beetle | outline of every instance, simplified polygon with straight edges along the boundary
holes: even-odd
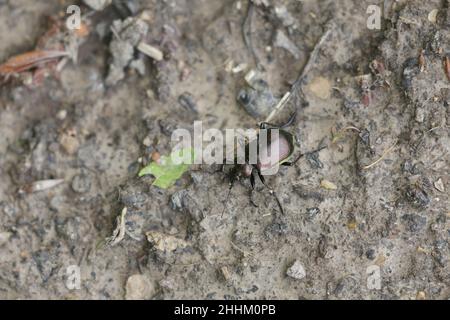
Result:
[[[234,183],[242,178],[246,179],[250,179],[251,188],[250,201],[256,208],[257,206],[252,199],[251,195],[255,189],[256,181],[256,176],[258,176],[263,185],[268,189],[270,194],[274,197],[282,214],[284,214],[284,210],[280,201],[274,190],[267,185],[264,175],[264,171],[276,165],[288,166],[292,166],[300,160],[303,156],[320,151],[327,147],[322,147],[314,151],[299,155],[292,162],[291,160],[295,150],[295,136],[284,129],[292,125],[296,117],[296,112],[287,120],[287,122],[281,125],[277,125],[267,122],[260,123],[259,130],[267,130],[267,143],[263,148],[270,149],[273,143],[278,143],[278,156],[274,165],[269,158],[269,152],[260,148],[259,142],[260,136],[259,131],[255,139],[257,143],[257,160],[255,164],[251,164],[249,160],[250,156],[250,142],[245,143],[245,163],[241,164],[237,164],[237,156],[235,156],[232,169],[228,172],[229,182],[229,190],[224,204],[224,208],[222,212],[222,217],[226,207],[226,203],[228,202]],[[272,137],[272,129],[278,130],[278,136]],[[224,166],[222,164],[222,172]]]

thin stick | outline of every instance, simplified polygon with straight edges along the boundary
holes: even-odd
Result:
[[[231,241],[231,245],[237,250],[242,253],[245,257],[248,256],[250,256],[251,258],[252,254],[251,252],[248,252],[242,249],[235,244],[234,245],[233,241]]]
[[[299,76],[292,86],[292,91],[297,90],[301,85],[301,83],[307,74],[308,74],[318,55],[319,51],[326,40],[328,36],[333,29],[333,27],[329,25],[328,29],[321,37],[314,47],[314,48],[310,54],[308,60],[306,64],[302,70]]]
[[[285,94],[274,109],[266,119],[264,122],[270,122],[277,113],[283,109],[286,105],[291,95],[291,92],[289,91],[285,93]]]
[[[315,46],[313,50],[309,56],[308,60],[297,79],[292,86],[290,91],[286,92],[285,94],[274,109],[266,119],[265,122],[270,122],[276,114],[284,108],[291,97],[292,93],[297,91],[301,85],[301,83],[306,75],[310,70],[317,57],[319,51],[332,29],[330,26],[327,31],[322,35],[320,39]]]
[[[381,161],[396,147],[397,143],[396,141],[392,146],[385,150],[380,158],[374,162],[366,166],[362,167],[362,169],[366,170],[371,168],[377,164]]]

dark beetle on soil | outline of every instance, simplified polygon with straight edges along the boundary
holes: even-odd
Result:
[[[264,176],[264,172],[272,167],[281,165],[284,166],[292,166],[305,155],[317,152],[325,148],[323,147],[311,152],[305,154],[301,154],[291,162],[295,149],[295,136],[284,129],[292,125],[296,117],[296,113],[294,113],[285,124],[280,125],[280,126],[266,122],[259,123],[259,132],[254,141],[247,142],[245,145],[245,164],[238,164],[238,157],[235,155],[233,167],[228,173],[229,177],[229,191],[226,198],[222,215],[226,208],[226,204],[228,200],[235,182],[243,178],[250,178],[251,192],[255,191],[256,175],[275,199],[282,214],[285,214],[280,201],[274,190],[267,185]],[[256,142],[257,150],[256,164],[251,164],[250,159],[251,149],[250,144]],[[270,149],[274,143],[278,144],[278,151],[275,164],[272,159],[270,159]],[[261,132],[263,130],[267,130],[267,143],[262,148],[259,143]],[[256,207],[258,206],[253,202],[250,194],[250,202]],[[279,135],[273,135],[273,130],[277,131]]]

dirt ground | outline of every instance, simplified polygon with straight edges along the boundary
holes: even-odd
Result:
[[[90,21],[89,32],[79,50],[78,59],[70,62],[35,86],[14,77],[0,86],[0,298],[9,299],[402,299],[450,299],[450,107],[450,60],[450,9],[448,0],[384,1],[381,31],[367,28],[368,6],[379,1],[341,0],[254,0],[250,6],[247,0],[218,1],[203,0],[131,1],[118,2],[97,13],[83,5],[82,11]],[[166,155],[171,151],[170,138],[174,128],[192,129],[194,120],[202,120],[204,128],[254,128],[258,122],[236,100],[238,93],[246,86],[244,78],[248,70],[259,70],[276,100],[292,89],[293,95],[286,108],[273,121],[282,122],[294,108],[299,114],[290,130],[297,137],[297,155],[325,146],[324,150],[304,157],[293,167],[284,167],[266,182],[276,191],[285,211],[282,215],[275,201],[259,181],[253,199],[258,208],[249,201],[250,183],[244,180],[234,186],[223,217],[221,213],[228,189],[227,177],[214,166],[193,166],[171,189],[152,187],[153,176],[138,177],[138,171],[157,154]],[[50,16],[62,19],[70,1],[0,0],[0,64],[13,56],[33,49],[51,23]],[[121,79],[116,81],[111,72],[114,61],[112,22],[128,15],[143,17],[148,30],[144,40],[165,53],[161,62],[134,52],[137,68],[127,64]],[[105,240],[113,234],[118,216],[123,233],[113,246]],[[35,190],[37,181],[63,179],[57,186]],[[80,271],[79,288],[70,287],[73,265]],[[163,240],[146,239],[148,231]],[[128,210],[120,222],[123,207]],[[263,101],[250,107],[258,109]]]

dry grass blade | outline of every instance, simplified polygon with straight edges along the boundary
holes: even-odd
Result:
[[[448,56],[446,56],[444,60],[444,70],[447,78],[450,82],[450,57]]]
[[[397,143],[396,141],[393,145],[384,151],[381,157],[374,162],[368,165],[362,167],[362,169],[366,170],[371,168],[373,167],[383,160],[397,145]]]
[[[0,74],[6,75],[14,73],[19,73],[33,68],[37,66],[38,64],[47,62],[61,57],[68,56],[68,53],[64,51],[49,51],[37,50],[17,55],[11,58],[0,66]]]

